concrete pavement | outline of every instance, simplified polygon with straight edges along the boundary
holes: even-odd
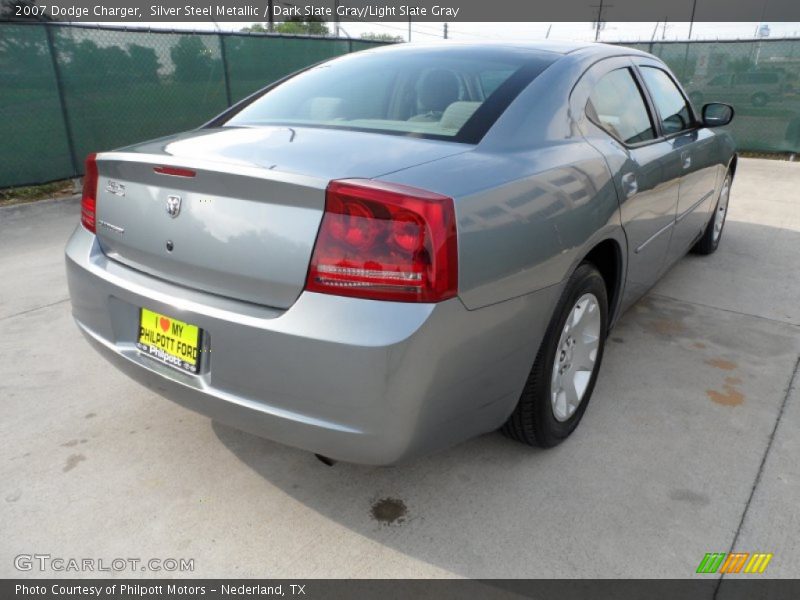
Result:
[[[241,433],[180,408],[126,379],[97,356],[79,334],[70,316],[62,257],[63,244],[78,221],[78,203],[66,201],[0,209],[0,372],[0,518],[4,539],[0,549],[0,576],[57,576],[61,573],[17,572],[12,561],[19,554],[45,553],[62,558],[194,558],[194,577],[691,577],[706,551],[774,552],[767,576],[796,577],[800,572],[800,460],[800,396],[797,370],[800,353],[800,201],[800,165],[742,158],[734,185],[728,222],[720,250],[713,257],[686,257],[640,302],[626,314],[611,335],[597,389],[579,429],[565,444],[548,451],[531,450],[494,433],[400,467],[372,468],[341,464],[329,468],[307,453]],[[170,576],[178,573],[123,571],[121,576]]]

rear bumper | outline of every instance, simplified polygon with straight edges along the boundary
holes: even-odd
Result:
[[[290,309],[283,311],[243,303],[192,290],[159,280],[110,260],[99,250],[95,236],[79,226],[66,247],[67,274],[74,318],[87,339],[115,366],[147,387],[176,402],[226,424],[279,442],[341,460],[366,464],[390,464],[498,428],[515,407],[558,291],[551,288],[477,311],[468,311],[457,298],[436,305],[369,301],[304,292]],[[198,325],[208,336],[208,350],[198,375],[184,374],[144,356],[134,345],[140,306]]]

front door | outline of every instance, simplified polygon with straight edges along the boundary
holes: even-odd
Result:
[[[638,70],[650,94],[661,129],[671,147],[669,161],[680,181],[679,194],[675,217],[675,226],[671,238],[666,267],[681,258],[701,235],[716,200],[715,193],[718,174],[714,134],[701,126],[689,103],[674,80],[658,63],[644,59],[637,61]]]

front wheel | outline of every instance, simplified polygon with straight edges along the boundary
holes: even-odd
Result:
[[[599,271],[590,263],[582,263],[569,279],[544,338],[517,406],[501,430],[509,437],[532,446],[549,447],[555,446],[571,434],[583,416],[594,387],[604,350],[608,318],[608,304],[605,283]]]
[[[694,254],[708,255],[714,253],[717,249],[721,240],[723,230],[725,223],[728,210],[730,190],[732,179],[730,171],[726,176],[713,214],[702,236],[691,250]]]

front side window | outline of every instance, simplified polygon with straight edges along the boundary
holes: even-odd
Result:
[[[660,116],[663,131],[667,135],[689,129],[693,126],[693,122],[690,109],[684,97],[674,82],[666,72],[656,67],[642,66],[641,70],[644,81],[651,94],[654,103]]]
[[[627,144],[633,144],[655,139],[655,132],[645,102],[629,68],[622,68],[610,72],[601,78],[590,95],[586,108],[587,116],[600,127],[619,140]]]
[[[382,51],[357,53],[312,67],[268,91],[228,119],[223,125],[253,127],[271,125],[319,127],[381,132],[476,143],[517,95],[542,71],[558,58],[558,54],[542,51],[456,48],[451,49]]]

